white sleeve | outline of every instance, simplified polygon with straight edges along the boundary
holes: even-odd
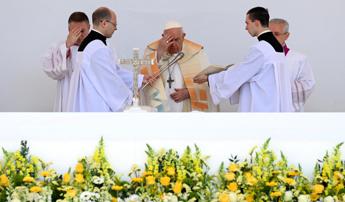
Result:
[[[208,79],[209,79],[210,93],[214,104],[219,104],[222,99],[230,99],[240,88],[244,83],[248,81],[258,72],[259,72],[263,62],[264,62],[264,56],[257,48],[253,47],[247,56],[244,61],[225,71],[216,74],[210,75]],[[239,99],[234,99],[235,104],[235,100]],[[238,94],[233,98],[237,96]]]
[[[51,78],[55,80],[60,80],[64,78],[68,71],[67,66],[67,62],[66,57],[67,49],[65,44],[64,42],[51,47],[48,51],[43,58],[42,64],[43,66],[43,71]]]
[[[293,101],[295,105],[303,105],[306,101],[307,99],[310,95],[315,85],[315,81],[311,66],[310,65],[306,58],[304,58],[299,65],[300,65],[298,74],[296,79],[292,85],[292,93]]]
[[[121,76],[124,72],[119,73],[116,69],[116,65],[113,59],[109,50],[105,48],[100,49],[93,54],[91,58],[91,63],[87,68],[83,68],[83,71],[87,71],[86,75],[94,87],[98,94],[102,97],[106,104],[110,107],[111,111],[122,111],[126,106],[132,102],[132,93],[131,91],[123,80]]]

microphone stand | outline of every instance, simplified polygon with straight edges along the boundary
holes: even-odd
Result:
[[[159,72],[153,75],[154,80],[155,79],[157,78],[170,67],[180,60],[184,57],[184,53],[183,52],[179,52],[174,58],[173,60],[168,63],[165,67],[162,68],[161,67]],[[140,91],[150,84],[149,82],[139,88],[139,92]]]

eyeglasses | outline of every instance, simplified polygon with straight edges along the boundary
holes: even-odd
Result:
[[[115,24],[112,22],[108,20],[105,21],[113,25],[115,29],[116,31],[117,29],[117,24]]]

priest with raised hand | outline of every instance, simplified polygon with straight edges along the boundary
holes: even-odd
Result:
[[[213,105],[210,98],[207,85],[198,85],[193,83],[193,77],[210,65],[203,46],[187,39],[185,39],[185,33],[181,24],[176,21],[170,21],[165,24],[163,33],[161,38],[149,44],[145,50],[144,57],[152,59],[154,62],[151,66],[143,67],[142,70],[142,74],[154,77],[159,74],[158,79],[149,86],[143,88],[142,104],[150,106],[154,108],[159,112],[179,112],[202,111],[217,111],[217,106]]]
[[[199,83],[203,83],[208,81],[213,102],[217,104],[223,99],[230,99],[230,104],[239,104],[239,112],[292,112],[291,86],[289,80],[287,71],[284,67],[284,59],[283,48],[268,28],[269,20],[269,14],[267,9],[260,7],[256,7],[249,10],[246,15],[246,29],[252,37],[258,37],[258,42],[251,48],[249,53],[241,63],[237,64],[225,71],[211,75],[202,75],[194,78],[194,82]]]
[[[76,58],[79,46],[81,43],[89,33],[90,26],[88,17],[85,13],[81,12],[73,12],[70,16],[68,20],[68,30],[69,32],[66,40],[53,45],[49,50],[43,57],[43,69],[46,74],[52,79],[57,81],[57,91],[54,106],[54,111],[59,112],[63,112],[67,111],[67,107],[69,91],[71,75],[76,65]]]
[[[105,7],[100,7],[93,12],[92,17],[93,28],[89,34],[81,44],[78,50],[78,65],[72,75],[68,108],[72,112],[122,112],[126,107],[132,103],[133,72],[122,68],[118,65],[116,56],[107,45],[107,38],[111,38],[113,34],[117,29],[117,20],[115,12]],[[139,75],[139,84],[140,86],[143,80],[143,75]]]

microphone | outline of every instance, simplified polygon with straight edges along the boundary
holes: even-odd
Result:
[[[162,68],[161,67],[159,72],[153,75],[154,80],[155,79],[157,78],[170,67],[183,58],[185,54],[183,52],[179,52],[165,67]],[[149,82],[147,83],[140,88],[139,91],[143,89],[148,85],[149,85]]]

